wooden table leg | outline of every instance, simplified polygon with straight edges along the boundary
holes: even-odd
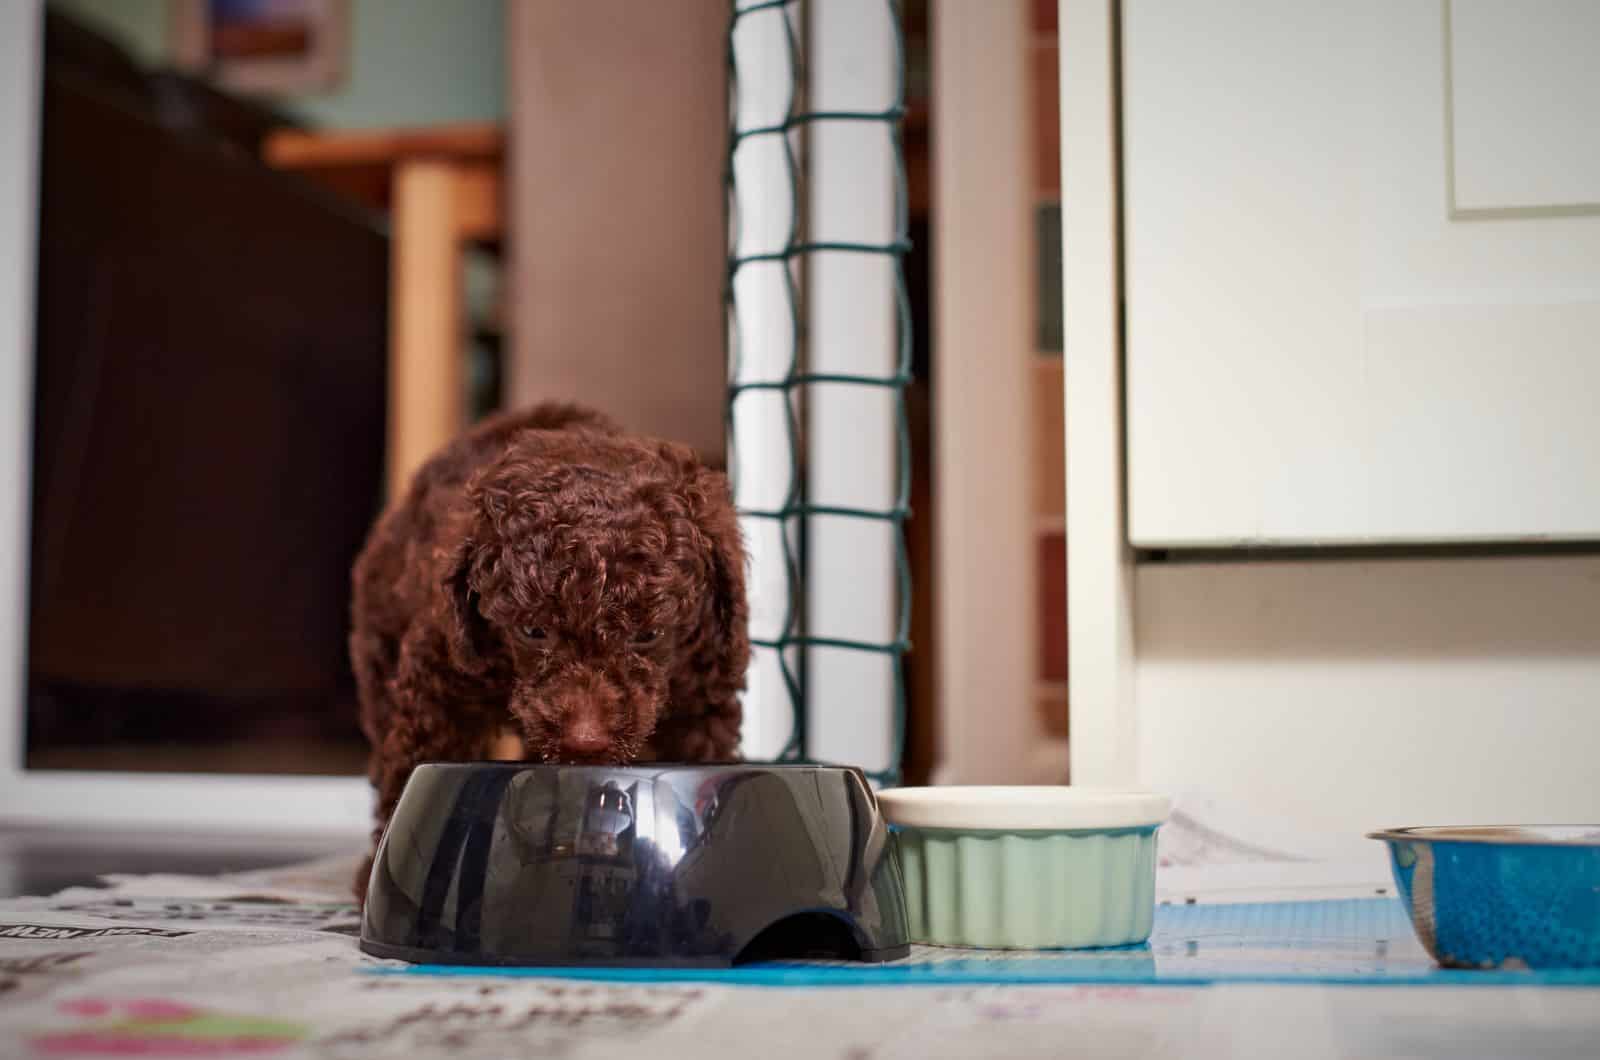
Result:
[[[465,418],[462,285],[457,216],[457,173],[451,162],[427,159],[400,162],[394,179],[391,278],[387,485],[390,499],[401,495],[418,466],[461,429]]]

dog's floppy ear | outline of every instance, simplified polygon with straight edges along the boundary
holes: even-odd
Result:
[[[443,584],[443,613],[440,617],[440,625],[444,632],[452,662],[457,669],[467,674],[481,674],[488,668],[485,651],[489,633],[486,622],[480,612],[478,595],[471,585],[471,575],[478,544],[470,535],[465,535],[445,557]]]
[[[700,466],[694,472],[687,490],[695,522],[708,547],[711,576],[711,595],[703,614],[704,627],[699,632],[699,665],[704,667],[706,692],[712,701],[734,699],[743,688],[750,658],[749,621],[745,573],[746,553],[727,478],[722,473]]]

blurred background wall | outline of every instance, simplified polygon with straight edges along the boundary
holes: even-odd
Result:
[[[515,405],[570,395],[604,408],[629,429],[689,443],[715,464],[723,462],[726,378],[722,299],[726,249],[723,225],[727,108],[727,9],[718,3],[641,4],[625,0],[522,0],[508,9],[507,46],[511,61],[509,135],[516,178],[507,204],[515,237],[510,257],[516,296],[507,306],[510,348],[506,363],[506,398]]]
[[[506,103],[504,51],[501,45],[504,0],[352,0],[350,18],[350,51],[346,81],[329,92],[286,97],[278,101],[288,113],[328,128],[366,128],[468,121],[497,121],[504,116]],[[52,0],[49,6],[74,16],[120,40],[140,62],[151,67],[171,62],[171,0]]]

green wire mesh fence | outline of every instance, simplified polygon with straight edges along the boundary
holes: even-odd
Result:
[[[911,446],[905,387],[911,382],[911,316],[902,258],[909,249],[909,205],[901,130],[904,109],[904,49],[896,0],[882,0],[893,30],[894,87],[889,107],[873,111],[806,110],[805,75],[795,22],[798,0],[762,0],[741,5],[736,0],[729,27],[727,54],[731,123],[726,174],[730,250],[725,294],[730,348],[727,409],[729,466],[735,476],[735,497],[740,497],[735,421],[740,401],[758,393],[781,395],[789,466],[787,491],[778,507],[740,507],[744,519],[772,521],[778,526],[787,591],[785,611],[776,636],[752,636],[754,646],[775,652],[793,718],[789,736],[777,757],[784,761],[808,761],[805,678],[808,649],[825,648],[878,654],[889,658],[892,685],[890,753],[886,768],[867,772],[872,781],[889,786],[898,782],[905,741],[906,696],[903,657],[908,650],[912,585],[903,523],[910,516]],[[893,391],[898,449],[895,496],[889,508],[853,507],[812,503],[808,496],[802,459],[801,402],[807,389],[818,386],[881,387]],[[896,364],[889,375],[809,371],[797,267],[819,254],[879,255],[891,260],[893,269]],[[897,611],[892,639],[879,641],[839,638],[808,628],[804,609],[806,564],[802,539],[805,521],[814,515],[874,521],[892,526]],[[890,141],[894,177],[893,236],[888,242],[812,241],[804,237],[805,172],[796,153],[797,132],[823,122],[878,123]],[[787,237],[781,246],[766,252],[739,254],[739,187],[734,159],[739,147],[757,138],[773,138],[780,143],[787,173],[786,188],[772,191],[789,195]],[[780,20],[788,50],[791,82],[787,112],[777,121],[739,128],[739,65],[733,40],[742,20],[757,17]],[[735,281],[741,269],[767,262],[781,268],[788,313],[788,362],[780,377],[747,379],[739,326],[740,302]]]

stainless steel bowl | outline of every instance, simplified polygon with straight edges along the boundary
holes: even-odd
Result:
[[[780,956],[828,956],[883,962],[909,951],[902,880],[874,794],[859,771],[832,766],[772,765],[594,767],[504,763],[422,765],[410,779],[376,854],[363,917],[361,948],[369,954],[427,963],[506,965],[719,965]]]

